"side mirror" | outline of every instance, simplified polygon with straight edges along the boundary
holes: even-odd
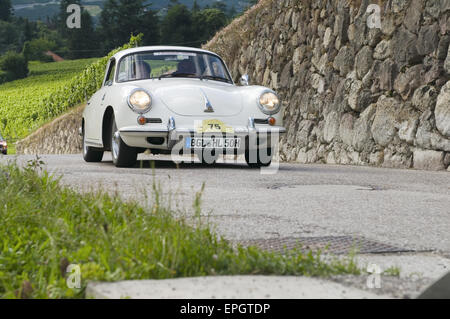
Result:
[[[244,86],[248,86],[249,84],[249,80],[250,82],[249,75],[247,74],[245,74],[241,76],[240,81],[240,85]]]

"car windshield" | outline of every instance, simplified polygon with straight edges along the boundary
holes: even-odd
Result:
[[[206,79],[232,83],[230,76],[224,64],[221,59],[214,55],[206,53],[183,51],[161,51],[157,52],[141,52],[128,55],[121,59],[116,78],[117,82],[123,82],[147,79],[176,77],[195,78]]]

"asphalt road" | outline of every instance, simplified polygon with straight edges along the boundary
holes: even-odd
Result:
[[[103,189],[118,194],[124,198],[143,199],[145,191],[151,197],[153,180],[161,185],[166,202],[170,201],[173,208],[190,214],[195,195],[205,182],[205,188],[202,198],[203,214],[209,215],[218,232],[229,239],[238,240],[295,236],[358,235],[406,248],[437,250],[450,254],[450,173],[348,166],[281,164],[277,172],[273,174],[261,174],[260,169],[249,169],[243,162],[208,166],[197,163],[184,163],[177,166],[167,157],[154,157],[150,155],[141,155],[144,161],[135,168],[115,168],[107,152],[102,163],[85,163],[80,155],[46,155],[43,159],[49,171],[63,176],[62,182],[76,189],[84,191]],[[18,156],[17,161],[24,163],[34,156]],[[155,159],[155,170],[151,169],[150,159]],[[16,156],[7,156],[1,160],[13,160]]]
[[[151,202],[153,181],[160,185],[165,202],[178,212],[192,216],[192,204],[196,194],[205,183],[202,201],[203,215],[208,217],[218,233],[228,239],[238,241],[251,239],[354,235],[399,247],[420,251],[431,251],[431,253],[404,254],[388,261],[399,262],[402,268],[414,274],[419,269],[435,279],[450,268],[450,173],[332,165],[303,165],[282,163],[274,174],[263,174],[257,169],[249,169],[244,162],[232,163],[220,163],[210,166],[194,163],[184,163],[177,166],[167,157],[158,157],[142,154],[142,160],[136,168],[117,168],[112,165],[110,154],[106,153],[103,163],[85,163],[80,155],[48,155],[42,157],[48,170],[62,176],[62,182],[78,190],[85,191],[103,189],[127,199],[136,199],[145,202],[145,192]],[[16,159],[20,163],[25,163],[34,156],[9,156],[0,158],[1,161]],[[376,256],[377,263],[387,266],[386,259]],[[156,165],[151,169],[152,159]]]

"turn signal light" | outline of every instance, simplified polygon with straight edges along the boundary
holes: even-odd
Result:
[[[139,116],[137,120],[138,124],[143,125],[145,125],[147,121],[145,117],[143,116]]]
[[[276,119],[273,117],[269,117],[268,120],[269,125],[274,126],[276,123]]]

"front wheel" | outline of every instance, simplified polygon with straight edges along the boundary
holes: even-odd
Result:
[[[262,149],[246,150],[245,153],[245,160],[249,167],[253,168],[257,168],[270,166],[272,159],[272,151],[271,147],[266,149]]]
[[[101,162],[103,157],[104,152],[103,151],[95,150],[95,149],[91,147],[86,145],[85,136],[85,132],[83,128],[82,141],[82,143],[83,157],[86,162]]]
[[[113,114],[111,121],[111,151],[113,163],[116,167],[132,167],[136,165],[137,159],[137,149],[129,146],[124,143],[117,128],[114,116]]]

